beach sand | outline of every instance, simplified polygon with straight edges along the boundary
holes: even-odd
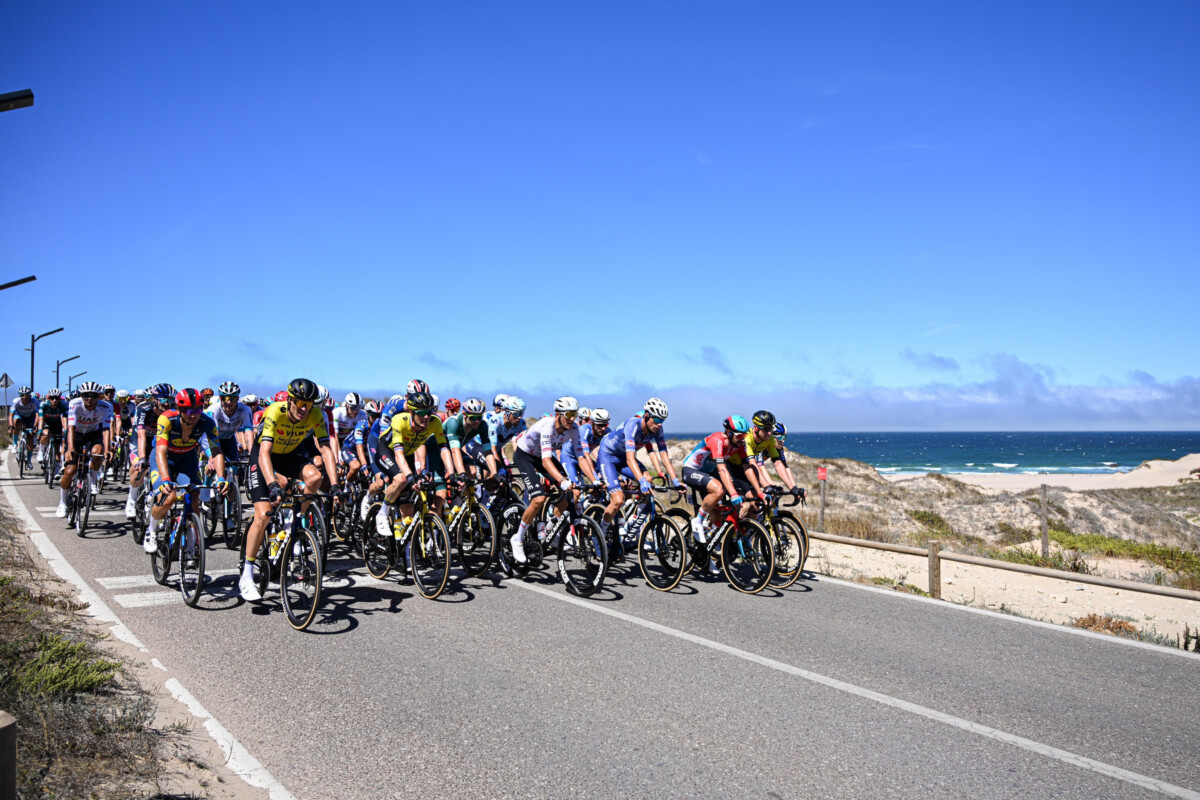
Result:
[[[1175,461],[1161,460],[1148,461],[1128,473],[1102,474],[1064,474],[1050,473],[1028,474],[978,473],[946,473],[946,477],[981,488],[990,492],[1018,492],[1036,488],[1043,484],[1075,491],[1144,488],[1176,485],[1182,480],[1196,480],[1191,471],[1200,469],[1200,454],[1191,454]],[[909,475],[883,475],[889,482],[899,482],[916,477]]]

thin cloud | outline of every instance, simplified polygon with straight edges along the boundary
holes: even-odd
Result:
[[[259,343],[249,341],[244,339],[239,341],[238,348],[244,353],[259,362],[272,363],[281,363],[283,360],[281,356],[267,349]]]
[[[931,352],[917,353],[908,347],[901,355],[905,360],[922,369],[946,372],[960,370],[958,362],[952,358],[937,355]]]
[[[927,337],[940,335],[954,330],[962,326],[957,323],[954,324],[949,324],[936,326],[923,332],[920,336]]]
[[[434,369],[443,371],[456,373],[461,371],[461,366],[456,362],[449,361],[441,358],[429,352],[426,352],[417,357],[418,361]]]

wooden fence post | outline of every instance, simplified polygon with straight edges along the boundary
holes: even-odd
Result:
[[[937,599],[941,599],[940,555],[940,541],[935,540],[928,542],[928,572],[929,592],[930,596]]]
[[[15,718],[5,711],[0,710],[0,800],[13,800],[16,796],[16,783],[17,769],[16,765],[17,745],[16,735],[17,727]]]
[[[820,502],[818,528],[823,534],[825,531],[824,520],[826,501],[826,480],[820,480]]]
[[[1041,502],[1041,524],[1042,554],[1043,558],[1049,558],[1048,516],[1047,507],[1047,486],[1043,483],[1040,488]]]

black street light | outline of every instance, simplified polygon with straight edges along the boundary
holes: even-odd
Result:
[[[31,89],[25,89],[3,94],[0,94],[0,112],[12,110],[21,108],[30,107],[34,104],[34,95]]]
[[[42,338],[63,331],[63,327],[35,336],[31,335],[31,345],[30,350],[31,356],[30,381],[29,385],[32,389],[34,385],[34,371],[35,349],[35,343]]]
[[[74,379],[82,376],[87,374],[87,370],[77,374],[69,377],[68,386],[68,395],[71,392]]]
[[[31,282],[37,279],[35,275],[31,275],[21,279],[13,281],[0,285],[0,291],[1,291]]]
[[[77,355],[64,360],[57,361],[56,366],[56,371],[55,388],[60,388],[60,378],[59,371],[62,365],[81,357]]]

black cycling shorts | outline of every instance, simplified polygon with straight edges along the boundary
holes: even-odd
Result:
[[[515,448],[513,462],[514,470],[524,478],[531,499],[538,497],[545,496],[545,491],[541,477],[543,476],[548,480],[555,482],[542,463],[542,459],[534,457],[520,448]],[[558,459],[552,457],[551,460],[555,467],[560,473],[565,475],[565,471]]]
[[[270,499],[269,489],[270,483],[275,480],[275,476],[262,476],[259,466],[259,445],[256,441],[250,453],[247,486],[251,503],[266,502]],[[313,462],[297,450],[287,454],[271,453],[271,462],[273,470],[277,475],[282,475],[290,479],[302,479],[303,468]]]

